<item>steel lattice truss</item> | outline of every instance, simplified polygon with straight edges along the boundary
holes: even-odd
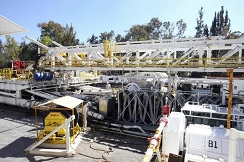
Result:
[[[49,51],[39,62],[39,66],[47,69],[74,70],[80,69],[81,70],[126,70],[149,71],[188,71],[211,72],[226,72],[226,68],[233,68],[235,72],[243,72],[244,70],[243,56],[242,51],[244,48],[244,38],[234,39],[224,39],[224,37],[198,38],[169,39],[161,40],[140,41],[132,42],[118,42],[120,43],[111,42],[107,43],[90,45],[68,46],[65,47],[55,42],[52,42],[59,47],[50,48],[28,37],[27,38]]]

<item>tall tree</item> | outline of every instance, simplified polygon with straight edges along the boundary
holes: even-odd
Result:
[[[199,16],[200,17],[196,19],[197,21],[197,26],[195,28],[196,32],[195,37],[202,37],[203,35],[204,30],[204,26],[203,22],[204,24],[203,16],[204,12],[203,11],[203,7],[201,7],[201,8],[198,12]]]
[[[208,37],[209,37],[209,30],[207,24],[205,24],[203,32],[203,36]]]
[[[106,40],[112,41],[111,40],[113,39],[114,35],[114,31],[112,29],[110,32],[106,32],[106,31],[102,33],[100,33],[99,40],[100,43],[103,43],[105,39]]]
[[[181,38],[183,35],[187,27],[187,24],[182,20],[184,19],[180,19],[179,22],[178,20],[176,24],[178,31],[176,35],[178,38]]]
[[[79,43],[79,39],[76,39],[76,32],[74,30],[74,26],[73,28],[72,23],[70,27],[69,26],[67,23],[66,26],[63,28],[64,32],[63,30],[64,34],[63,37],[62,42],[61,44],[65,46],[71,46],[78,45]]]
[[[41,43],[49,47],[53,46],[52,41],[52,39],[48,36],[43,36],[42,38],[41,36],[40,43]],[[47,53],[47,50],[43,48],[40,48],[40,53],[42,54]]]
[[[69,25],[65,24],[67,25],[64,27],[62,27],[62,25],[58,23],[52,22],[54,21],[49,21],[48,23],[42,22],[44,23],[38,23],[37,27],[41,28],[41,37],[47,36],[51,38],[52,40],[57,42],[61,44],[66,46],[71,45],[78,45],[79,43],[79,39],[76,39],[76,31],[75,33],[74,28],[71,24],[70,28]]]
[[[229,17],[228,15],[228,11],[224,12],[224,8],[225,7],[221,6],[221,10],[220,11],[216,13],[216,11],[212,22],[212,26],[210,28],[210,35],[213,36],[225,35],[226,36],[230,31],[231,22]]]
[[[118,34],[115,38],[116,41],[119,42],[125,42],[126,41],[125,37],[121,36],[123,35]]]
[[[24,60],[30,62],[34,62],[32,61],[36,60],[38,53],[38,46],[35,44],[31,42],[27,44],[25,41],[22,41],[20,47],[21,45],[21,52],[19,56],[20,60]]]
[[[98,38],[98,37],[93,34],[90,38],[87,39],[87,42],[91,44],[98,44],[99,43]]]
[[[19,55],[21,50],[19,44],[18,46],[18,42],[16,42],[14,38],[10,36],[6,36],[6,42],[4,48],[5,55],[6,55],[8,60],[14,60],[19,59]]]
[[[141,41],[153,39],[156,40],[162,38],[169,38],[178,37],[178,38],[182,37],[186,29],[187,25],[183,20],[183,19],[178,20],[175,27],[175,23],[167,21],[163,23],[157,18],[153,17],[150,21],[151,22],[142,25],[138,24],[139,25],[132,25],[129,30],[125,31],[127,32],[125,36],[119,35],[121,34],[116,35],[115,39],[117,42],[132,41]],[[114,36],[115,35],[113,31],[113,30],[110,32],[105,32],[101,33],[98,41],[98,37],[93,34],[87,41],[91,44],[97,43],[101,43],[105,40],[111,40]],[[177,25],[177,29],[176,34],[174,34],[174,30]]]
[[[147,30],[147,26],[145,25],[133,25],[129,30],[126,35],[125,38],[126,40],[131,41],[139,41],[148,40],[149,38],[149,34]]]
[[[153,17],[150,21],[146,26],[146,29],[149,34],[149,39],[153,39],[155,40],[160,38],[162,34],[162,29],[161,31],[162,23],[158,18]]]
[[[41,29],[41,37],[46,36],[50,37],[53,41],[55,41],[59,43],[62,43],[63,36],[64,34],[62,25],[58,23],[56,23],[53,21],[49,21],[48,23],[42,22],[43,23],[38,23],[37,26],[38,27]]]
[[[4,46],[2,40],[0,38],[0,52],[4,52],[3,51]]]
[[[215,15],[213,20],[212,23],[210,30],[210,35],[213,36],[217,36],[217,32],[218,34],[217,29],[217,20],[216,13],[215,11]]]
[[[175,24],[171,22],[167,21],[163,23],[163,30],[162,28],[163,34],[163,38],[166,39],[170,39],[174,37],[173,33],[175,28]]]
[[[125,40],[138,41],[153,39],[155,40],[161,38],[162,36],[162,22],[157,18],[153,17],[150,21],[150,22],[144,25],[133,25],[127,32],[126,37],[125,35]]]
[[[4,46],[2,41],[0,38],[0,68],[2,68],[6,67],[6,58],[4,52]]]

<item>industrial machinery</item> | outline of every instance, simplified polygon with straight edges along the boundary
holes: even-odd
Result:
[[[168,73],[183,71],[188,72],[196,71],[199,72],[223,72],[228,68],[233,68],[235,72],[244,72],[243,52],[244,46],[244,38],[234,39],[227,40],[222,37],[198,38],[188,38],[161,40],[155,40],[131,42],[111,42],[105,41],[104,44],[71,46],[65,47],[56,42],[52,42],[59,47],[48,47],[31,38],[25,37],[48,51],[38,62],[37,65],[43,71],[39,71],[33,75],[29,73],[28,77],[21,77],[13,78],[13,69],[5,69],[0,72],[0,102],[25,107],[35,107],[35,111],[42,110],[49,110],[49,111],[43,122],[43,130],[39,131],[37,126],[37,136],[38,142],[33,144],[28,150],[28,152],[35,152],[35,148],[44,143],[53,144],[66,144],[66,151],[69,152],[70,144],[74,142],[81,129],[78,123],[77,114],[75,110],[83,101],[68,96],[60,97],[69,90],[82,90],[81,86],[85,85],[80,76],[83,71],[109,70],[134,71],[164,71]],[[90,113],[96,119],[97,123],[112,128],[117,127],[119,131],[130,132],[126,129],[138,130],[137,134],[147,134],[139,125],[146,125],[153,128],[160,122],[159,128],[150,142],[149,153],[159,152],[158,145],[162,140],[162,153],[157,155],[162,155],[161,159],[169,159],[170,154],[180,154],[185,155],[185,161],[199,161],[212,160],[225,161],[227,160],[240,162],[244,160],[243,141],[243,112],[241,108],[235,110],[230,118],[235,129],[224,128],[206,127],[192,124],[208,124],[211,126],[221,124],[224,117],[229,116],[226,107],[206,105],[199,108],[197,105],[186,105],[188,108],[183,108],[184,103],[188,101],[200,101],[204,103],[213,99],[213,96],[205,95],[201,96],[198,90],[191,87],[187,86],[186,81],[179,81],[179,87],[184,93],[184,89],[196,92],[191,95],[176,92],[173,98],[171,89],[165,94],[156,90],[154,86],[156,82],[156,79],[154,84],[140,85],[140,83],[131,83],[126,86],[124,90],[118,92],[118,103],[117,112],[112,112],[117,109],[111,110],[110,104],[111,102],[110,98],[101,98],[99,107]],[[169,116],[167,120],[161,120],[162,114],[162,108],[164,104],[169,104],[171,109],[180,112],[172,112]],[[214,102],[225,103],[225,93],[223,90],[221,95],[214,99]],[[122,77],[110,78],[106,77],[106,81],[110,80],[123,82]],[[216,89],[222,89],[225,84],[219,82]],[[201,87],[200,92],[209,92],[209,88]],[[82,115],[88,114],[89,115],[89,108],[84,108]],[[114,117],[109,114],[117,115],[117,120],[114,124]],[[169,79],[168,84],[169,90],[172,84]],[[199,82],[191,82],[195,85],[198,86]],[[160,135],[163,130],[163,138],[161,139]],[[217,50],[219,55],[213,55]],[[87,93],[94,93],[90,89]],[[177,101],[178,105],[173,103],[173,101]],[[200,135],[199,132],[206,132]],[[149,155],[146,160],[150,160]],[[104,92],[100,91],[95,94]],[[165,99],[168,98],[169,103]],[[213,118],[216,122],[212,122]],[[229,151],[225,149],[229,147]],[[233,149],[234,153],[230,151]]]
[[[153,154],[156,154],[158,161],[175,162],[181,162],[183,158],[185,162],[205,162],[209,161],[214,162],[242,162],[244,159],[244,121],[243,104],[232,104],[232,92],[233,70],[228,68],[228,72],[230,76],[229,85],[228,107],[225,105],[201,104],[198,102],[188,102],[181,108],[181,112],[171,112],[169,116],[164,114],[167,111],[163,111],[163,117],[159,122],[159,126],[156,130],[155,135],[149,141],[149,146],[142,162],[149,162],[151,159]],[[162,141],[161,150],[159,149],[161,140]]]
[[[240,107],[233,106],[232,109],[231,119],[230,121],[232,128],[226,127],[228,111],[227,113],[227,107],[220,107],[216,105],[211,105],[207,104],[203,105],[199,105],[195,103],[186,103],[181,112],[171,112],[168,117],[164,116],[159,121],[159,126],[156,130],[155,135],[151,138],[149,138],[149,145],[144,157],[143,162],[149,162],[154,154],[157,157],[158,161],[172,162],[180,162],[184,159],[184,162],[209,162],[207,161],[216,162],[242,162],[244,159],[244,119],[243,121],[244,115]]]
[[[59,126],[63,124],[67,118],[64,114],[69,115],[71,115],[67,112],[71,110],[65,110],[65,109],[60,112],[50,111],[46,117],[44,119],[43,126],[44,124],[44,129],[39,133],[38,140],[40,140],[42,139],[48,134],[54,130]],[[65,144],[66,142],[66,137],[65,139],[66,133],[68,131],[72,132],[71,133],[70,139],[72,143],[79,133],[80,133],[81,129],[78,123],[75,124],[73,120],[71,123],[72,127],[68,130],[64,127],[63,127],[45,141],[45,142],[50,143],[56,143]]]
[[[78,118],[78,110],[83,111],[83,115],[84,113],[83,104],[83,100],[68,96],[63,97],[52,100],[50,100],[44,103],[40,104],[34,108],[35,110],[36,128],[37,142],[34,143],[25,150],[29,154],[36,154],[45,155],[49,154],[59,156],[71,156],[75,153],[70,149],[78,145],[79,141],[77,137],[81,131],[81,129]],[[46,111],[48,112],[43,121],[43,129],[39,131],[38,117],[37,113],[40,111]],[[86,126],[86,114],[83,117],[83,130]],[[41,149],[45,147],[47,149]]]
[[[74,116],[74,120],[73,120],[69,123],[70,127],[68,129],[64,126],[59,129],[54,133],[52,133],[50,137],[46,140],[45,139],[45,143],[61,144],[65,144],[66,140],[67,132],[70,132],[70,142],[74,142],[77,135],[81,132],[81,128],[78,122],[79,121],[79,117],[77,109],[82,109],[82,105],[83,101],[70,96],[66,96],[56,99],[55,99],[39,105],[35,107],[35,110],[38,110],[47,111],[47,115],[44,117],[43,122],[43,128],[44,129],[39,132],[37,132],[37,137],[39,141],[52,132],[58,127],[64,124],[66,120],[71,117]]]

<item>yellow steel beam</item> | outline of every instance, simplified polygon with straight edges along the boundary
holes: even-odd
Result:
[[[233,83],[233,69],[227,69],[227,71],[229,75],[229,88],[228,103],[228,107],[227,122],[227,129],[230,129],[231,127],[231,115],[232,103],[232,99]]]

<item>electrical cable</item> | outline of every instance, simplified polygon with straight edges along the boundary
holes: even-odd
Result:
[[[75,149],[72,147],[71,148],[78,154],[89,158],[96,159],[103,159],[103,157],[96,157],[84,154],[79,152]]]
[[[103,149],[100,149],[92,147],[91,143],[94,141],[90,142],[90,148],[97,151],[101,151],[105,152],[102,154],[102,158],[107,161],[108,161],[106,157],[103,155],[108,154],[110,154],[108,153],[113,152],[112,148],[110,146],[108,151]]]
[[[96,157],[85,154],[79,152],[75,149],[72,147],[71,147],[77,154],[90,158],[99,160],[104,159],[102,160],[108,161],[108,159],[103,155],[108,154],[111,152],[113,152],[112,148],[110,147],[109,146],[109,150],[100,149],[92,147],[91,144],[93,142],[90,142],[90,148],[97,151],[103,151],[104,153],[103,152],[102,157]]]

